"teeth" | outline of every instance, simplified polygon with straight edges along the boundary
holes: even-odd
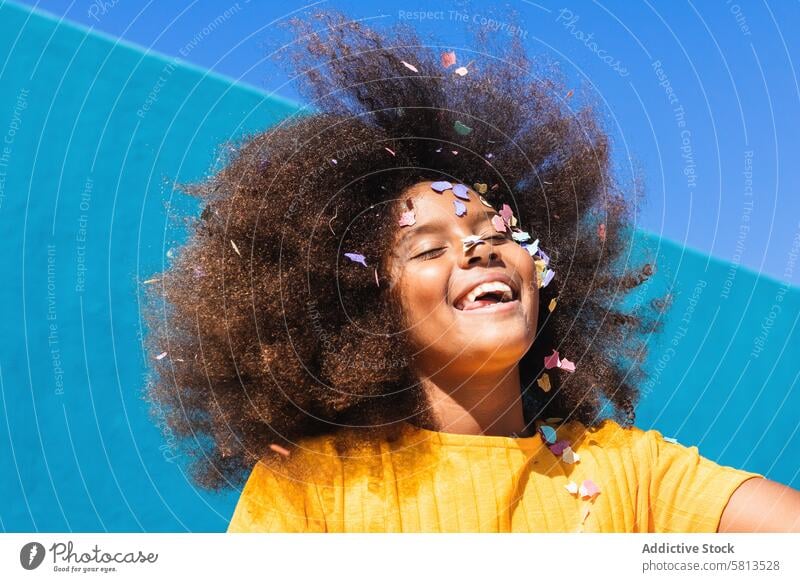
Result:
[[[494,282],[484,283],[477,286],[470,291],[459,303],[457,307],[461,308],[464,304],[475,301],[476,298],[484,294],[494,292],[502,292],[502,296],[501,301],[511,301],[513,298],[513,291],[508,285],[502,282],[496,281]]]

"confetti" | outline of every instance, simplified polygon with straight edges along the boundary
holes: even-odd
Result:
[[[600,223],[598,227],[598,236],[599,238],[603,243],[606,239],[606,227],[604,223]]]
[[[462,77],[468,74],[468,69],[463,66],[458,68],[453,72],[458,75]]]
[[[387,147],[385,147],[383,148],[393,156],[396,156],[396,153],[391,149]]]
[[[555,443],[557,438],[555,430],[551,427],[546,425],[539,426],[539,430],[543,438],[547,443],[551,444]]]
[[[486,193],[488,191],[488,187],[487,184],[483,183],[475,183],[474,185],[473,183],[473,188],[477,193],[482,194]]]
[[[541,377],[537,379],[537,383],[542,390],[546,393],[551,390],[551,384],[549,376],[546,372]]]
[[[449,52],[443,52],[441,55],[441,63],[444,68],[448,68],[456,63],[456,56],[455,52],[451,51]]]
[[[405,61],[401,61],[401,64],[405,66],[408,69],[415,73],[419,72],[417,68],[413,65]]]
[[[545,423],[552,424],[556,423],[560,423],[564,419],[562,418],[555,417],[551,417],[546,419],[545,418]]]
[[[512,233],[512,237],[515,241],[520,242],[524,242],[531,239],[530,234],[524,231],[515,231],[513,232]]]
[[[376,284],[379,288],[380,284],[377,269],[374,269],[374,273],[376,282]]]
[[[459,198],[469,201],[468,188],[463,184],[455,184],[452,188],[454,195]]]
[[[677,440],[677,439],[670,437],[662,437],[664,441],[675,444],[679,444]]]
[[[536,239],[533,243],[520,245],[528,251],[531,256],[535,255],[539,250],[539,239]]]
[[[537,249],[537,251],[545,266],[548,266],[550,262],[550,259],[548,255],[541,249]]]
[[[467,210],[466,206],[459,200],[454,200],[455,212],[458,217],[462,216],[466,214]]]
[[[467,135],[472,132],[472,128],[457,120],[454,123],[454,130],[460,135]]]
[[[486,153],[485,156],[486,159],[492,159],[494,156],[494,154],[492,153]]]
[[[553,312],[557,304],[557,301],[554,297],[549,303],[548,308],[549,312]]]
[[[544,274],[544,278],[541,282],[540,287],[541,288],[547,287],[554,277],[555,273],[553,270],[548,269]]]
[[[274,443],[269,445],[270,449],[284,456],[289,457],[290,453],[288,450],[281,446]]]
[[[573,96],[574,92],[573,90],[569,90],[566,95],[565,98],[568,99]]]
[[[167,353],[166,351],[159,354],[155,357],[156,360],[160,360],[166,357],[168,352]]]
[[[573,481],[569,481],[569,482],[566,486],[565,484],[565,488],[569,493],[573,494],[577,494],[579,489],[577,483]]]
[[[339,162],[335,159],[331,159],[330,161],[333,165],[337,165],[338,163]]]
[[[435,150],[438,154],[439,153],[442,151],[442,147],[440,147]]]
[[[354,262],[357,262],[361,264],[366,267],[367,266],[364,255],[356,253],[343,253],[347,258]]]
[[[479,195],[479,199],[482,204],[490,208],[494,208],[493,207],[486,199]]]
[[[580,455],[572,450],[570,446],[564,448],[561,456],[561,460],[569,464],[573,464],[580,461]]]
[[[479,244],[485,244],[485,242],[480,236],[476,235],[471,235],[466,237],[462,238],[462,242],[464,246],[464,250],[466,251],[473,246],[477,246]]]
[[[446,181],[438,181],[431,184],[431,188],[436,192],[441,193],[446,190],[454,188],[450,182]]]
[[[546,369],[551,369],[559,367],[560,365],[559,353],[555,349],[550,356],[545,356],[544,361],[544,365]]]
[[[561,360],[559,367],[564,370],[571,373],[574,372],[576,368],[574,363],[565,358]]]
[[[570,442],[566,440],[558,440],[553,444],[549,446],[550,451],[557,456],[561,456],[563,452],[566,448],[570,446]]]
[[[588,505],[587,504],[584,508],[582,513],[581,524],[584,524],[590,512],[590,506]]]
[[[151,284],[160,281],[160,278],[153,278],[144,281],[143,284]]]
[[[516,226],[516,220],[513,215],[513,211],[509,205],[504,203],[499,213],[507,223],[511,226]]]
[[[414,210],[410,210],[403,213],[399,221],[399,225],[402,227],[405,226],[412,226],[416,223]]]
[[[241,258],[241,254],[236,244],[235,244],[233,240],[230,240],[230,242],[233,248],[237,255],[239,255]]]
[[[501,216],[498,214],[492,216],[491,222],[495,229],[499,232],[506,232],[506,228],[505,223]]]
[[[579,493],[582,498],[592,498],[599,494],[600,490],[598,486],[590,479],[585,479],[582,483],[579,489]]]

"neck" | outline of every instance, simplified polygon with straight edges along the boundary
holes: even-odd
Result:
[[[426,428],[450,433],[501,436],[523,436],[525,425],[521,395],[519,368],[516,364],[510,369],[486,371],[482,370],[467,378],[462,375],[450,375],[441,371],[434,375],[421,375],[421,383],[439,426]]]

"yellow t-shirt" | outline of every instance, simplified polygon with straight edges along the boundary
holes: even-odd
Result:
[[[401,438],[394,442],[374,442],[367,451],[343,458],[335,453],[332,435],[303,440],[294,455],[314,469],[311,478],[296,480],[268,469],[262,462],[257,463],[244,487],[227,532],[715,532],[726,504],[736,488],[747,479],[763,475],[717,464],[699,455],[697,446],[686,447],[666,441],[659,431],[625,427],[606,419],[598,428],[588,429],[576,420],[557,427],[557,438],[567,440],[580,459],[572,465],[553,453],[539,435],[525,438],[435,432],[408,425]],[[581,497],[585,489],[572,494],[567,486],[580,488],[589,479],[601,490],[593,497]]]

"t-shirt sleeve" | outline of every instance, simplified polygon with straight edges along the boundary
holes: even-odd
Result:
[[[227,533],[258,532],[266,532],[279,533],[320,531],[318,522],[308,517],[306,503],[306,489],[302,484],[277,474],[258,461],[252,471],[242,491],[227,529]]]
[[[661,433],[650,429],[646,434],[653,463],[649,486],[650,531],[658,533],[688,533],[695,532],[716,533],[723,511],[735,490],[747,479],[764,476],[760,474],[718,464],[700,455],[697,446],[688,447],[665,440]]]

